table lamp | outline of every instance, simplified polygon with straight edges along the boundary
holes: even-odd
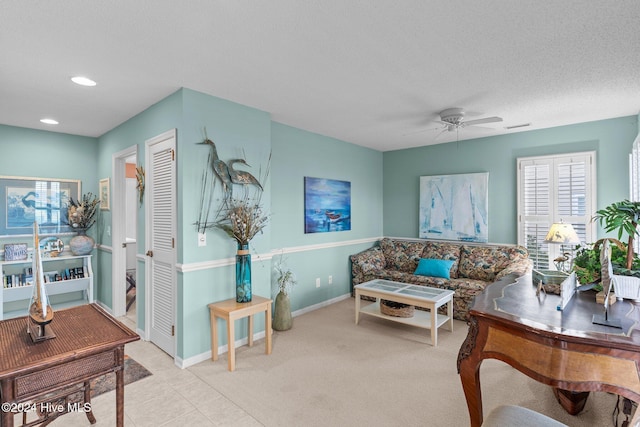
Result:
[[[580,243],[580,239],[577,234],[572,225],[568,223],[563,223],[562,220],[560,222],[552,224],[544,240],[545,243],[549,243],[561,245],[576,245]],[[554,260],[556,268],[560,271],[566,272],[565,268],[565,264],[570,258],[571,254],[566,252]]]

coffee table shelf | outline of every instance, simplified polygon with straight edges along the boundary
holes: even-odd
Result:
[[[392,316],[381,313],[380,308],[380,302],[378,301],[362,307],[361,306],[360,313],[369,315],[409,325],[426,329],[431,329],[431,312],[420,310],[415,310],[413,317],[407,318]],[[450,320],[449,316],[441,314],[436,314],[436,322],[438,328]]]

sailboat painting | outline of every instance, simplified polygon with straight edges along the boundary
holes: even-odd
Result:
[[[304,209],[305,233],[316,233],[342,231],[347,231],[351,230],[351,183],[347,181],[308,177],[304,177],[304,195],[305,207]]]
[[[488,173],[465,174],[430,176],[420,176],[419,238],[423,238],[475,242],[488,242]]]

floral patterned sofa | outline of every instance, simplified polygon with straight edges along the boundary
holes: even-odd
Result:
[[[532,262],[525,247],[520,246],[471,244],[425,240],[409,240],[385,238],[376,246],[351,256],[352,286],[374,279],[382,279],[453,290],[454,318],[466,321],[468,317],[468,311],[474,296],[480,293],[489,285],[512,273],[521,276],[532,271]],[[452,260],[448,278],[414,274],[421,259]]]

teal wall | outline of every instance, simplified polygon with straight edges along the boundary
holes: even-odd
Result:
[[[95,163],[97,159],[97,139],[73,135],[0,125],[0,175],[7,176],[40,177],[47,178],[78,179],[82,180],[82,191],[97,193],[98,181],[95,169]]]
[[[185,270],[189,270],[189,264],[234,259],[236,250],[235,241],[219,230],[207,231],[207,247],[197,247],[197,230],[195,225],[200,207],[201,181],[205,168],[211,168],[206,162],[210,147],[198,143],[204,140],[204,128],[207,135],[216,145],[219,157],[224,161],[235,158],[245,158],[252,168],[246,169],[256,176],[262,176],[261,172],[268,166],[271,142],[270,115],[262,111],[186,89],[182,89],[184,126],[178,136],[179,152],[178,191],[180,195],[179,203],[181,214],[179,218],[181,258]],[[211,350],[208,303],[235,297],[235,267],[232,260],[228,265],[196,271],[184,271],[179,278],[179,292],[182,296],[179,306],[179,331],[181,336],[178,354],[185,359]],[[268,296],[270,292],[270,259],[259,256],[270,252],[270,228],[266,228],[263,233],[256,236],[251,242],[253,292],[258,295]],[[262,203],[269,209],[272,185],[268,179],[263,184]],[[211,220],[222,199],[222,190],[219,184],[214,190]],[[246,319],[238,322],[236,339],[246,335]],[[226,329],[223,322],[218,322],[219,335],[226,342]],[[264,330],[264,320],[259,315],[256,319],[256,331]]]
[[[620,118],[517,133],[388,152],[384,152],[384,235],[399,237],[418,237],[419,183],[420,176],[485,172],[489,172],[489,243],[517,243],[517,217],[516,158],[521,157],[548,155],[584,151],[596,151],[597,171],[597,208],[602,208],[611,203],[629,197],[628,164],[628,155],[638,131],[638,116]]]
[[[177,91],[171,95],[103,135],[99,138],[97,168],[100,179],[108,177],[113,183],[112,168],[112,155],[137,144],[137,161],[138,165],[144,165],[145,153],[145,141],[171,129],[182,127],[182,100],[181,91]],[[99,250],[98,256],[99,266],[95,274],[100,280],[101,285],[96,295],[99,300],[108,307],[113,308],[112,293],[112,253],[108,250]],[[145,303],[144,272],[144,263],[138,263],[137,276],[138,286],[136,287],[137,325],[138,329],[145,330],[145,312],[143,308]],[[106,232],[108,227],[112,228],[111,211],[102,211],[102,217],[98,225],[98,243],[109,247],[113,246],[110,233]],[[137,245],[138,253],[142,254],[146,252],[144,244],[145,240],[145,208],[143,203],[138,210]],[[114,188],[112,188],[112,201]]]
[[[70,179],[81,181],[81,192],[97,194],[99,177],[96,172],[95,167],[97,160],[98,140],[94,138],[10,126],[0,125],[0,176],[9,176]],[[26,242],[24,237],[14,238],[0,238],[0,249],[4,243]],[[74,233],[58,235],[67,245]],[[94,277],[94,294],[100,287],[100,278]],[[96,237],[97,226],[88,231],[89,235]],[[97,264],[95,250],[92,265],[95,272]],[[27,242],[31,247],[33,242]]]
[[[350,266],[348,256],[372,245],[372,243],[356,243],[360,240],[382,236],[382,153],[355,145],[274,122],[272,126],[272,172],[271,241],[274,252],[280,255],[274,256],[274,264],[283,258],[285,264],[295,273],[298,282],[291,295],[291,304],[294,311],[350,292]],[[352,227],[351,231],[304,234],[304,176],[349,181],[351,185],[351,203]],[[316,277],[321,279],[321,285],[318,289],[315,284]],[[328,285],[328,276],[332,276],[333,284]],[[318,249],[308,248],[318,244]],[[277,289],[271,294],[275,297]]]

